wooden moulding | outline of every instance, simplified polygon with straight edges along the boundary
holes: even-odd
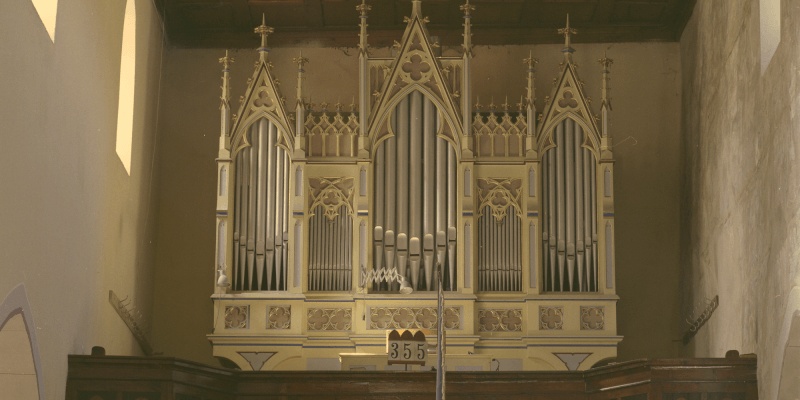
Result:
[[[127,394],[148,392],[161,399],[268,399],[273,397],[285,399],[320,398],[352,399],[373,396],[389,396],[393,399],[414,399],[434,393],[435,372],[355,371],[276,371],[244,372],[167,357],[90,356],[69,355],[66,400],[76,400],[99,395],[105,400],[127,398]],[[447,372],[447,398],[562,399],[605,400],[615,399],[644,400],[711,398],[743,400],[757,400],[756,358],[729,358],[725,359],[643,359],[614,364],[586,371],[564,372]]]

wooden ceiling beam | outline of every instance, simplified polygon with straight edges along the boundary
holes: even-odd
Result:
[[[574,37],[573,43],[614,43],[635,41],[640,42],[670,42],[675,40],[675,32],[672,26],[621,26],[619,27],[587,27],[581,29],[581,34]],[[350,29],[331,30],[309,29],[281,29],[270,35],[270,44],[274,47],[303,47],[311,45],[329,47],[355,47],[358,42],[357,31]],[[473,31],[473,43],[477,45],[559,44],[564,40],[550,28],[507,27],[503,28],[483,29]],[[248,33],[235,32],[204,31],[188,33],[178,32],[173,35],[170,42],[173,46],[191,48],[258,48],[258,40]],[[402,30],[370,30],[370,45],[374,47],[388,47],[401,38]],[[450,28],[441,29],[429,28],[430,35],[439,36],[443,46],[459,46],[462,42],[462,31]]]
[[[310,27],[324,27],[323,18],[323,13],[322,4],[321,0],[304,0],[304,7],[306,16],[307,26]]]

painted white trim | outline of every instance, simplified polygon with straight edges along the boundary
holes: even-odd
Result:
[[[0,331],[10,319],[18,314],[22,315],[26,328],[30,342],[37,382],[39,399],[45,400],[44,387],[42,369],[42,364],[36,336],[36,327],[23,283],[20,283],[7,295],[0,306]]]

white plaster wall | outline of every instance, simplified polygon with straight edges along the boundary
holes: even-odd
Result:
[[[798,69],[800,65],[800,9],[794,1],[781,1],[781,41],[762,77],[760,73],[759,1],[699,0],[689,23],[681,38],[682,101],[682,131],[684,155],[683,215],[682,242],[684,273],[682,286],[686,288],[683,312],[688,317],[692,305],[719,294],[720,305],[707,325],[703,327],[687,349],[686,356],[723,357],[728,349],[736,349],[743,353],[758,353],[759,398],[770,399],[777,397],[776,379],[780,374],[790,319],[798,305],[792,290],[798,285],[800,254],[800,158],[800,93]]]
[[[163,33],[151,0],[137,0],[137,99],[134,121],[132,173],[129,177],[115,152],[115,142],[124,1],[90,0],[59,0],[54,44],[50,39],[30,0],[0,0],[0,149],[0,227],[0,300],[19,284],[24,283],[34,320],[43,367],[44,391],[48,399],[64,398],[68,354],[88,354],[94,345],[104,346],[110,354],[126,355],[142,353],[129,331],[108,303],[108,289],[135,300],[147,319],[152,307],[152,266],[155,192],[153,188],[155,129]]]

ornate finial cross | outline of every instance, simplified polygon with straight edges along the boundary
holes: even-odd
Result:
[[[335,109],[336,107],[336,112],[341,112],[342,105],[340,101],[340,98],[338,98],[337,101],[338,102],[334,104]]]
[[[359,44],[359,48],[360,56],[366,56],[368,49],[367,36],[368,38],[367,29],[368,24],[366,22],[368,12],[372,7],[366,4],[366,0],[362,0],[362,4],[356,6],[356,10],[360,12],[360,30],[359,37],[360,39]]]
[[[532,57],[532,49],[529,56],[529,57],[523,60],[524,63],[527,63],[528,67],[529,70],[533,70],[536,64],[538,64],[539,60],[535,58]]]
[[[367,12],[371,10],[371,6],[370,6],[366,4],[366,0],[362,0],[362,4],[356,6],[356,10],[360,12],[361,17],[367,17]]]
[[[565,55],[567,62],[571,62],[571,55],[575,50],[571,48],[571,35],[574,35],[578,33],[576,29],[570,28],[569,23],[569,16],[567,13],[566,27],[558,30],[558,34],[564,35],[565,39],[565,47],[562,51]]]
[[[529,54],[529,57],[523,60],[524,63],[527,63],[528,67],[527,75],[528,84],[526,88],[528,104],[532,104],[534,95],[534,88],[535,78],[533,77],[535,65],[540,61],[532,57],[532,49]]]
[[[477,96],[476,99],[476,104],[474,106],[475,110],[479,112],[482,107],[482,106],[479,101],[479,96]]]
[[[298,64],[298,68],[299,70],[303,70],[303,66],[307,63],[309,63],[309,59],[302,56],[302,51],[300,51],[300,53],[299,57],[297,57],[293,58],[293,62],[297,64]]]
[[[598,63],[599,63],[604,67],[604,71],[607,71],[609,67],[610,64],[613,64],[613,60],[608,58],[606,52],[604,52],[604,57],[600,59],[598,59]]]
[[[356,105],[355,100],[353,95],[352,101],[349,106],[350,108],[350,112],[352,113],[356,109]]]
[[[490,112],[493,112],[496,107],[496,106],[493,102],[493,95],[491,98],[491,101],[488,107],[489,107]]]
[[[229,64],[234,62],[235,61],[235,57],[229,57],[229,54],[227,49],[226,52],[225,57],[219,59],[219,63],[223,63],[223,71],[228,70],[229,66]]]
[[[519,111],[522,112],[526,104],[523,98],[523,96],[520,97],[520,102],[515,105],[517,106]]]
[[[506,96],[505,101],[502,105],[501,103],[501,108],[502,106],[505,112],[506,112],[510,111],[509,110],[508,96]]]
[[[260,54],[264,57],[265,52],[269,51],[267,48],[267,39],[268,35],[274,32],[274,28],[265,25],[265,16],[266,15],[262,14],[262,24],[256,28],[255,27],[254,33],[261,35],[261,46],[258,50]]]
[[[471,15],[471,11],[473,11],[476,9],[474,5],[470,5],[468,0],[466,0],[466,3],[460,6],[459,9],[464,12],[465,16],[465,18],[469,18]]]

